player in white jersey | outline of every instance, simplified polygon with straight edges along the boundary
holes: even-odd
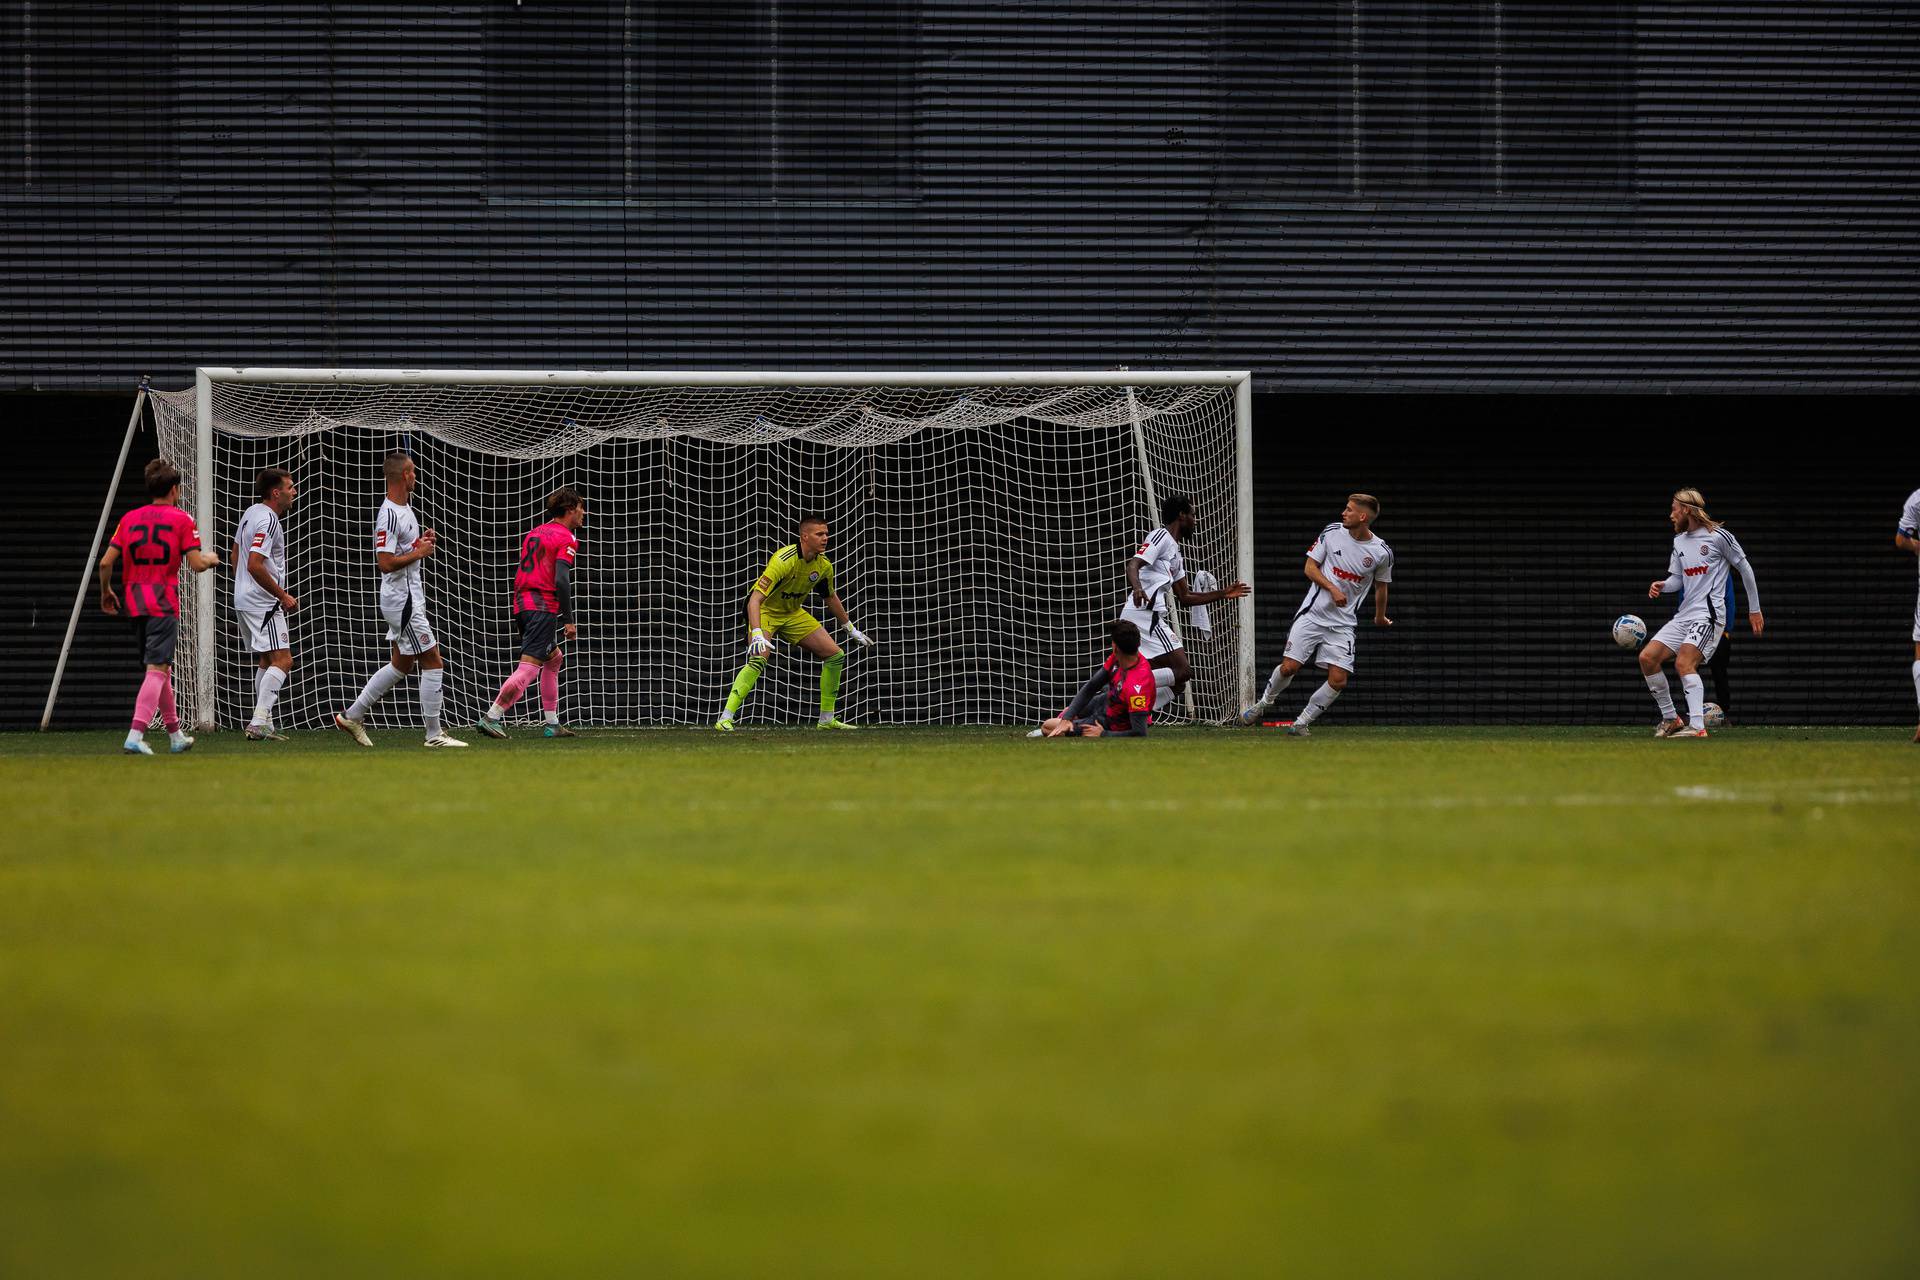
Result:
[[[1663,718],[1654,736],[1664,738],[1704,738],[1704,682],[1697,669],[1711,659],[1731,620],[1724,615],[1728,574],[1736,568],[1741,575],[1753,634],[1762,635],[1764,626],[1753,570],[1736,538],[1707,514],[1702,493],[1689,487],[1675,493],[1668,517],[1675,531],[1668,578],[1650,583],[1649,600],[1674,591],[1682,594],[1675,616],[1642,648],[1638,663]],[[1672,658],[1687,699],[1688,715],[1683,721],[1676,713],[1663,667]]]
[[[1906,501],[1896,535],[1895,546],[1920,556],[1920,490],[1916,490]],[[1912,638],[1914,643],[1914,658],[1912,673],[1916,691],[1916,697],[1920,699],[1920,600],[1917,600]],[[1917,727],[1912,741],[1920,745],[1920,727]]]
[[[273,728],[272,710],[292,669],[288,616],[298,609],[298,600],[286,590],[286,540],[282,523],[296,496],[296,485],[287,470],[267,467],[256,477],[256,501],[243,515],[236,529],[232,562],[234,566],[233,606],[242,637],[256,662],[256,704],[244,736],[250,741],[287,740]]]
[[[1161,502],[1162,527],[1152,530],[1124,567],[1130,590],[1122,603],[1120,619],[1134,623],[1142,638],[1141,653],[1156,671],[1156,713],[1184,688],[1192,672],[1183,646],[1168,617],[1174,607],[1186,608],[1242,598],[1251,593],[1248,584],[1237,581],[1217,590],[1197,592],[1190,588],[1180,541],[1190,536],[1197,524],[1191,497],[1171,494]]]
[[[1290,626],[1282,663],[1274,668],[1259,701],[1241,712],[1241,723],[1251,725],[1261,718],[1302,667],[1312,662],[1326,671],[1326,679],[1288,730],[1292,736],[1310,736],[1310,726],[1345,689],[1353,669],[1358,610],[1372,589],[1375,596],[1374,624],[1381,627],[1394,625],[1386,612],[1394,558],[1393,550],[1370,530],[1380,510],[1377,498],[1365,493],[1350,494],[1338,522],[1325,527],[1307,551],[1303,572],[1312,584]]]
[[[387,494],[374,524],[374,553],[381,578],[379,600],[391,647],[390,663],[374,673],[352,706],[335,717],[336,726],[351,735],[361,746],[372,746],[363,722],[374,704],[418,666],[420,670],[419,701],[427,748],[456,748],[468,745],[446,734],[441,725],[444,674],[442,657],[427,616],[422,561],[436,553],[437,539],[434,529],[421,527],[409,501],[417,483],[417,468],[406,452],[393,451],[383,460]]]

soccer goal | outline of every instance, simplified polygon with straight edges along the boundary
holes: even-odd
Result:
[[[370,539],[387,452],[404,448],[418,463],[417,513],[440,537],[425,574],[430,617],[446,656],[448,721],[468,720],[488,704],[516,655],[509,586],[522,534],[540,520],[544,495],[572,483],[589,499],[577,565],[579,639],[567,645],[562,714],[573,724],[700,724],[716,717],[744,653],[744,598],[768,558],[809,514],[828,519],[837,588],[855,623],[878,643],[850,654],[839,707],[860,724],[1023,723],[1057,712],[1103,655],[1102,625],[1118,613],[1126,564],[1169,493],[1193,497],[1199,526],[1183,549],[1190,575],[1204,569],[1223,583],[1252,576],[1250,381],[1247,372],[723,373],[416,371],[201,368],[190,391],[153,393],[162,451],[183,470],[187,505],[223,560],[260,468],[287,467],[300,491],[287,523],[295,674],[278,708],[282,726],[324,727],[387,655]],[[254,669],[231,618],[231,566],[201,576],[175,671],[183,705],[203,727],[240,725],[252,707]],[[1213,605],[1207,629],[1177,618],[1194,673],[1180,716],[1219,722],[1253,694],[1253,602]],[[809,655],[781,645],[741,722],[802,720],[816,711],[818,666]],[[412,699],[387,699],[373,723],[402,724]]]

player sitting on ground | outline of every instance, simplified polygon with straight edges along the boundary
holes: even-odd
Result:
[[[1895,544],[1900,549],[1920,555],[1920,490],[1916,490],[1909,497],[1904,507],[1896,533]],[[1914,660],[1911,670],[1917,698],[1920,698],[1920,601],[1917,600],[1912,638],[1914,643]],[[1920,727],[1916,727],[1912,741],[1920,745]]]
[[[99,601],[104,613],[119,616],[122,606],[112,587],[113,567],[124,558],[121,574],[127,598],[126,611],[147,667],[123,750],[129,754],[154,755],[143,738],[157,710],[169,734],[173,754],[191,749],[195,740],[182,731],[172,681],[172,666],[179,630],[178,570],[183,561],[196,574],[220,564],[217,555],[203,551],[194,521],[179,505],[180,472],[163,458],[148,463],[143,476],[150,502],[124,515],[98,565]]]
[[[546,498],[547,520],[524,536],[514,580],[515,619],[521,636],[518,666],[503,684],[492,705],[476,723],[481,732],[495,738],[507,737],[502,718],[536,679],[539,683],[545,723],[544,735],[549,738],[578,736],[558,721],[558,674],[564,662],[564,651],[557,646],[556,629],[570,641],[578,635],[573,616],[572,568],[586,511],[583,498],[573,487],[563,487]]]
[[[365,747],[373,746],[363,724],[372,707],[396,684],[420,667],[419,703],[425,729],[425,747],[458,748],[468,745],[446,734],[441,726],[444,663],[426,613],[422,561],[437,551],[437,535],[431,528],[422,529],[409,502],[417,483],[417,468],[406,452],[393,451],[383,461],[388,494],[376,518],[374,533],[375,562],[382,576],[379,591],[380,609],[389,629],[390,663],[374,673],[350,708],[334,717],[336,725]]]
[[[1121,618],[1134,624],[1142,637],[1141,651],[1156,670],[1157,694],[1154,709],[1159,711],[1185,688],[1191,672],[1185,649],[1168,618],[1171,609],[1206,605],[1247,596],[1251,587],[1239,581],[1217,590],[1201,592],[1190,590],[1180,540],[1190,537],[1196,526],[1193,500],[1185,495],[1169,495],[1161,504],[1162,527],[1150,533],[1124,567],[1130,590],[1122,605]]]
[[[292,668],[289,615],[297,610],[298,600],[286,590],[286,541],[282,523],[296,496],[296,485],[286,469],[266,468],[256,478],[256,502],[247,509],[236,528],[233,556],[233,605],[241,636],[256,664],[256,703],[244,736],[248,741],[287,741],[273,728],[272,711]]]
[[[737,675],[715,730],[734,731],[734,718],[762,675],[775,638],[796,644],[824,660],[820,686],[819,729],[853,729],[834,715],[844,662],[844,652],[803,605],[816,587],[825,591],[825,601],[851,640],[866,648],[874,642],[853,626],[835,588],[833,570],[825,552],[829,539],[829,525],[823,517],[809,516],[800,522],[797,542],[777,550],[749,593],[745,605],[749,630],[748,660]]]
[[[1723,610],[1729,571],[1738,567],[1746,593],[1750,625],[1756,637],[1763,633],[1764,625],[1753,570],[1736,538],[1707,514],[1700,491],[1689,488],[1676,491],[1668,516],[1675,533],[1668,578],[1649,584],[1649,600],[1678,590],[1683,596],[1674,616],[1642,649],[1638,663],[1663,718],[1654,736],[1664,738],[1705,738],[1703,678],[1698,674],[1699,665],[1710,661],[1730,621]],[[1688,707],[1688,718],[1677,717],[1662,665],[1671,658],[1681,679]]]
[[[1083,685],[1061,716],[1048,719],[1042,726],[1042,737],[1145,737],[1149,732],[1156,689],[1154,669],[1142,653],[1142,638],[1135,624],[1121,619],[1107,626],[1113,649],[1101,666]]]
[[[1303,573],[1313,583],[1292,621],[1281,664],[1274,668],[1260,699],[1241,713],[1241,723],[1251,725],[1260,719],[1301,668],[1315,660],[1327,677],[1287,732],[1294,736],[1310,736],[1310,726],[1342,693],[1353,670],[1358,609],[1377,583],[1374,623],[1381,628],[1393,625],[1386,612],[1394,558],[1392,548],[1371,532],[1371,522],[1378,517],[1379,503],[1371,494],[1350,494],[1338,523],[1327,526],[1308,550]]]

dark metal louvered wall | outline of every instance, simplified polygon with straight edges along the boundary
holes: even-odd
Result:
[[[532,367],[1250,367],[1265,390],[1914,390],[1920,383],[1920,11],[1911,4],[1410,3],[1405,0],[780,3],[70,4],[12,0],[0,6],[0,384],[49,388],[130,387],[142,372],[176,386],[195,363]]]

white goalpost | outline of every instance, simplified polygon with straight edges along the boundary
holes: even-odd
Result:
[[[561,679],[564,718],[585,725],[701,724],[715,718],[745,653],[744,597],[769,557],[809,514],[829,520],[836,585],[854,620],[878,645],[850,654],[839,707],[862,724],[1023,723],[1056,712],[1098,662],[1127,585],[1123,568],[1173,492],[1192,496],[1199,526],[1183,547],[1189,574],[1205,569],[1223,583],[1252,577],[1251,384],[1248,372],[696,373],[201,368],[191,391],[151,393],[162,453],[183,470],[185,504],[224,561],[260,468],[288,468],[300,494],[286,521],[295,669],[276,714],[282,727],[324,727],[387,656],[370,537],[388,451],[404,448],[418,463],[417,514],[440,538],[426,571],[427,608],[447,659],[447,722],[468,721],[489,703],[516,656],[509,589],[521,536],[540,520],[543,496],[568,483],[588,497],[576,575],[579,631]],[[182,705],[201,727],[236,727],[252,711],[254,663],[242,650],[231,612],[231,563],[197,578],[175,668]],[[1179,619],[1194,677],[1176,717],[1218,723],[1254,696],[1253,606],[1247,599],[1211,607],[1208,630]],[[740,719],[743,724],[798,721],[816,712],[818,663],[783,645]],[[410,724],[412,698],[389,698],[375,711],[375,725]]]

